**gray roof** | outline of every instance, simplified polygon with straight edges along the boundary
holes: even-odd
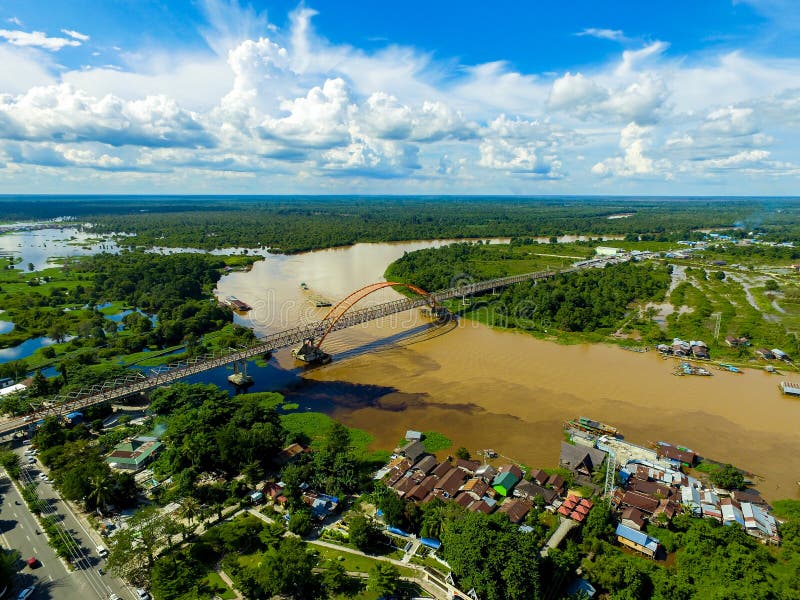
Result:
[[[513,495],[519,497],[526,497],[531,499],[537,496],[541,496],[547,504],[551,504],[558,495],[554,490],[550,490],[530,481],[524,480],[518,484],[514,489]]]
[[[605,458],[606,454],[604,451],[579,445],[573,445],[563,441],[562,440],[561,445],[560,464],[565,467],[574,470],[583,465],[590,470],[594,470],[600,466]]]
[[[416,468],[427,474],[431,472],[437,465],[437,462],[435,457],[431,455],[426,455],[416,464],[415,468]]]
[[[416,463],[422,455],[426,453],[423,443],[420,441],[412,441],[407,444],[400,449],[400,453],[410,459],[412,463]]]

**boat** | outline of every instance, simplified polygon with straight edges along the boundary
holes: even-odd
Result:
[[[778,372],[777,371],[773,365],[767,365],[765,366],[765,370],[766,372],[775,374]]]
[[[577,419],[570,420],[566,423],[567,427],[575,428],[584,431],[591,433],[605,435],[619,436],[619,431],[616,427],[591,419],[582,416]]]
[[[240,300],[234,296],[227,296],[224,301],[225,304],[230,307],[236,311],[246,312],[251,310],[252,308],[250,305]]]
[[[693,365],[688,362],[682,362],[676,371],[676,375],[684,375],[707,376],[711,376],[712,374],[709,370],[703,367]]]
[[[743,371],[737,367],[733,365],[725,363],[720,363],[719,366],[721,370],[724,370],[735,373],[743,374]]]
[[[305,282],[301,282],[300,285],[301,289],[306,290],[310,289],[309,288],[308,286]]]
[[[626,346],[620,346],[621,349],[625,350],[639,353],[643,353],[649,351],[649,348],[645,346],[646,347]]]

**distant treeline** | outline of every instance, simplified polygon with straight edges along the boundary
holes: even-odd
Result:
[[[125,232],[137,234],[120,242],[131,245],[189,246],[207,249],[235,246],[254,248],[261,246],[288,253],[365,242],[395,241],[412,239],[551,236],[565,234],[601,235],[608,234],[632,235],[667,241],[700,236],[695,229],[742,226],[742,231],[762,230],[775,239],[800,238],[800,204],[791,199],[683,198],[432,197],[248,197],[38,197],[0,198],[0,207],[5,220],[51,218],[68,215],[94,223],[96,231],[104,233]]]

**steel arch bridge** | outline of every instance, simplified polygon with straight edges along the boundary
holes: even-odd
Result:
[[[0,437],[31,428],[37,421],[48,416],[62,416],[74,411],[105,402],[119,401],[195,374],[222,366],[233,364],[312,340],[317,348],[330,333],[408,310],[428,306],[435,312],[447,312],[439,307],[443,300],[466,297],[500,289],[522,282],[543,280],[562,274],[615,262],[620,258],[592,259],[566,269],[536,272],[469,283],[432,293],[412,285],[395,282],[380,282],[365,287],[352,293],[339,302],[321,321],[302,325],[265,336],[248,346],[230,348],[152,369],[146,374],[139,372],[63,395],[55,396],[31,413],[0,422]],[[383,288],[399,286],[414,291],[418,296],[398,299],[362,308],[353,308],[362,299]]]
[[[435,298],[423,289],[411,284],[396,282],[379,282],[364,287],[351,293],[331,308],[321,322],[327,323],[327,327],[315,345],[319,349],[324,340],[331,331],[333,331],[336,325],[354,305],[375,292],[390,287],[402,287],[414,292],[420,296],[427,299],[429,304],[433,309],[436,305]]]

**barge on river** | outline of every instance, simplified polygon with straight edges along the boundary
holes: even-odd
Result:
[[[252,307],[250,305],[240,300],[234,296],[227,296],[224,300],[224,304],[229,307],[236,311],[243,312],[251,311]]]
[[[584,431],[596,435],[610,435],[616,437],[620,437],[619,431],[616,427],[594,420],[582,416],[566,422],[565,427]]]

